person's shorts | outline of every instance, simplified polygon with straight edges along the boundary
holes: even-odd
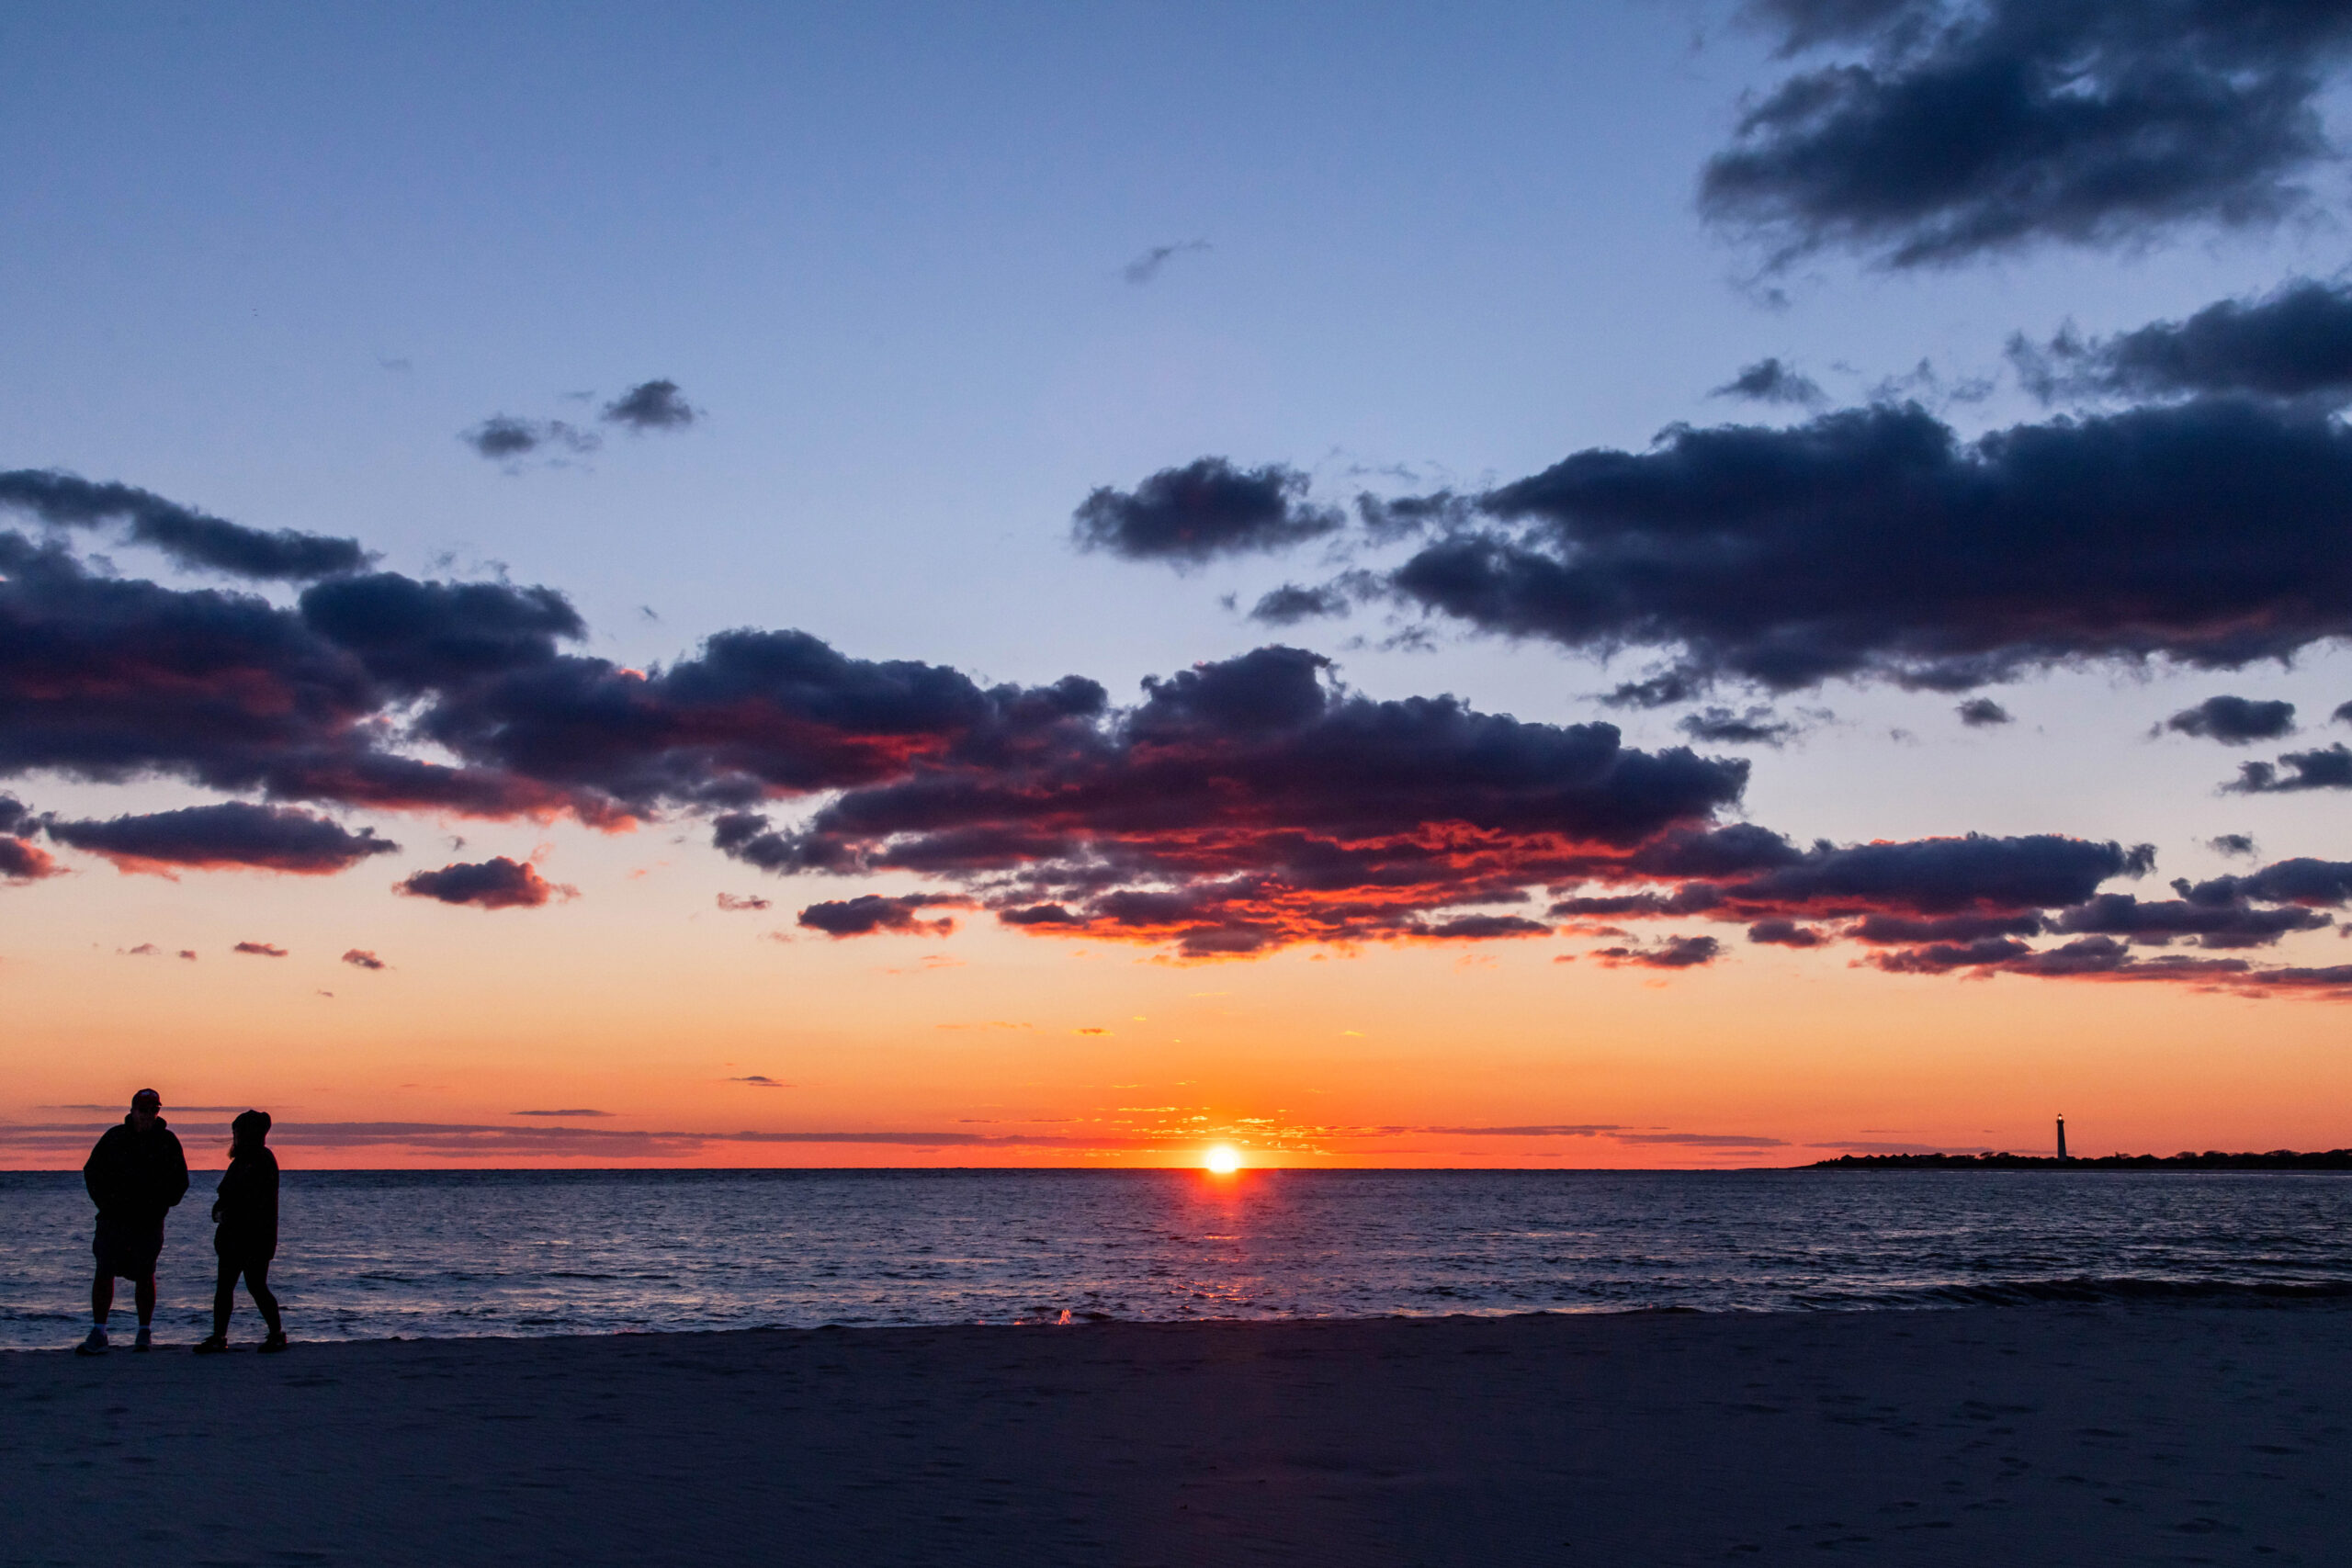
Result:
[[[102,1214],[98,1220],[92,1248],[101,1273],[141,1281],[153,1275],[164,1244],[164,1227],[161,1218],[149,1222],[111,1219]]]

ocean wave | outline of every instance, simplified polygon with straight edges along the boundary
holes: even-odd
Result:
[[[1798,1306],[1818,1309],[1863,1309],[1891,1306],[2004,1306],[2072,1303],[2088,1304],[2130,1303],[2278,1303],[2352,1299],[2352,1280],[2221,1280],[2079,1276],[1953,1283],[1909,1289],[1804,1292],[1791,1298]]]

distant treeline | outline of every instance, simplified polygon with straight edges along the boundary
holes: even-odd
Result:
[[[1813,1164],[1813,1169],[2050,1169],[2204,1171],[2209,1170],[2352,1170],[2352,1148],[2320,1152],[2277,1150],[2265,1153],[2184,1152],[2171,1156],[2129,1155],[2062,1158],[2008,1153],[1849,1155]]]

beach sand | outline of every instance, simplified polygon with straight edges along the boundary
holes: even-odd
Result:
[[[2352,1310],[2295,1307],[2044,1307],[1842,1314],[1531,1316],[1506,1318],[841,1330],[304,1345],[283,1356],[0,1354],[0,1561],[9,1564],[1660,1564],[1850,1560],[1899,1564],[2352,1563]]]

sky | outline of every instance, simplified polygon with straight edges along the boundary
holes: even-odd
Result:
[[[1221,1141],[1255,1165],[1735,1167],[1908,1149],[2047,1149],[2059,1113],[2076,1154],[2346,1145],[2352,763],[2352,286],[2346,281],[2346,6],[2203,0],[1620,0],[1587,6],[12,6],[0,18],[0,1167],[65,1168],[141,1086],[217,1165],[234,1110],[269,1108],[289,1165],[1191,1165]]]

